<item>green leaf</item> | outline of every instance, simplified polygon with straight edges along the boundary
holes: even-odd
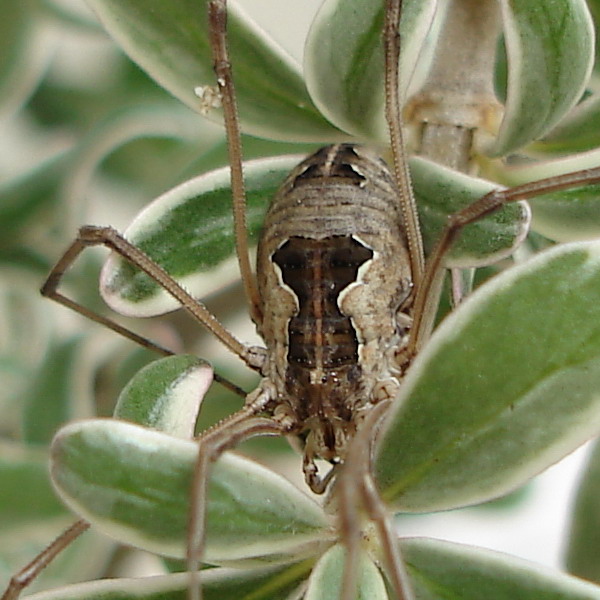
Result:
[[[431,539],[419,538],[402,541],[403,554],[415,588],[416,597],[420,600],[496,600],[600,600],[600,588],[576,578],[510,556],[480,548]]]
[[[0,282],[0,376],[2,383],[0,390],[0,414],[2,414],[2,426],[5,432],[20,430],[23,424],[24,400],[30,390],[40,368],[48,360],[51,341],[51,325],[47,309],[41,299],[31,292],[39,283],[38,275],[29,273],[26,268],[20,267],[17,256],[13,255],[10,261],[10,267],[4,262]]]
[[[173,184],[183,168],[189,163],[190,154],[199,150],[202,146],[209,147],[222,135],[215,127],[199,118],[187,109],[169,98],[168,101],[137,101],[135,106],[118,107],[107,114],[81,139],[72,153],[61,199],[68,205],[77,206],[88,193],[102,165],[109,174],[120,179],[133,181],[138,188],[142,187],[141,196],[145,189],[163,190]],[[149,157],[150,151],[138,152],[143,141],[147,143],[170,142],[169,154],[164,147],[157,157]],[[134,146],[138,151],[121,158],[119,153],[124,154]],[[131,198],[122,198],[121,202],[131,202]],[[176,148],[181,156],[177,155],[172,148]],[[115,175],[115,165],[118,169]]]
[[[595,37],[597,41],[600,37],[598,34],[600,23],[600,4],[599,0],[587,0],[587,4],[593,19],[594,25]],[[600,47],[596,43],[595,48],[596,62],[594,68],[595,73],[597,73],[600,66]]]
[[[98,35],[102,30],[97,21],[86,6],[79,4],[66,4],[56,0],[41,0],[41,4],[45,13],[53,19],[57,21],[61,26],[68,27],[77,33]]]
[[[305,78],[312,98],[323,114],[333,123],[342,129],[362,139],[387,143],[390,136],[383,116],[384,104],[384,66],[382,37],[383,21],[383,1],[365,0],[327,0],[321,7],[312,25],[305,46]],[[408,1],[403,2],[401,30],[402,40],[401,73],[403,89],[408,85],[426,34],[432,21],[436,6],[435,0]]]
[[[212,370],[206,362],[194,356],[186,355],[176,355],[157,360],[141,369],[121,392],[114,414],[115,418],[134,422],[185,439],[191,439],[194,434],[194,427],[204,395],[212,381]]]
[[[245,164],[253,159],[282,156],[287,154],[302,155],[308,155],[318,150],[322,146],[318,144],[303,144],[291,142],[280,142],[258,138],[247,135],[242,135],[242,145]],[[229,165],[227,142],[224,137],[219,143],[214,145],[207,151],[190,164],[187,170],[188,178]]]
[[[596,184],[562,191],[538,197],[531,202],[532,214],[532,229],[548,238],[559,242],[597,239],[600,235],[600,185]]]
[[[2,241],[2,246],[7,246],[29,226],[30,228],[35,220],[40,218],[40,213],[44,210],[51,210],[55,207],[60,183],[68,163],[69,153],[61,152],[43,162],[39,163],[29,171],[13,179],[0,183],[0,234]]]
[[[33,91],[44,73],[52,57],[56,39],[44,22],[36,3],[25,0],[17,2],[10,0],[0,0],[0,11],[2,15],[0,26],[0,111],[4,118],[19,109]]]
[[[579,103],[545,138],[534,145],[535,150],[539,150],[543,152],[577,152],[595,149],[600,145],[600,99],[595,95]]]
[[[0,498],[0,528],[4,529],[31,520],[42,521],[47,518],[65,515],[65,509],[57,498],[50,484],[48,473],[48,460],[46,452],[23,447],[15,443],[4,442],[0,443],[0,487],[2,491]]]
[[[532,211],[532,230],[552,240],[563,242],[590,240],[600,238],[600,186],[588,184],[577,187],[542,195],[529,201]],[[596,150],[560,159],[540,162],[533,165],[506,169],[503,175],[510,185],[516,185],[562,174],[574,172],[579,170],[597,167],[600,161],[600,152]]]
[[[321,558],[314,568],[310,576],[304,600],[339,600],[341,592],[342,580],[344,569],[344,560],[345,550],[343,546],[338,544],[329,549]],[[382,575],[376,566],[363,552],[360,558],[357,579],[357,591],[356,600],[388,600],[385,584]]]
[[[309,567],[304,562],[296,565],[248,571],[219,568],[203,571],[201,575],[203,596],[205,600],[224,600],[228,599],[245,600],[287,600],[304,578]],[[142,578],[116,579],[107,579],[75,585],[46,593],[32,596],[31,600],[173,600],[186,600],[188,596],[188,587],[189,579],[186,573]]]
[[[468,176],[419,157],[413,157],[410,161],[411,176],[418,207],[421,226],[426,253],[431,252],[447,222],[448,216],[467,206],[498,186],[490,182]],[[447,266],[462,268],[489,265],[512,253],[527,234],[530,215],[527,204],[521,202],[507,205],[497,212],[466,227],[447,255]]]
[[[593,451],[589,458],[587,466],[579,486],[571,519],[566,556],[566,568],[576,576],[596,582],[600,582],[600,565],[598,559],[598,549],[600,545],[600,445],[597,441]]]
[[[207,37],[206,3],[193,0],[172,0],[166,4],[163,0],[88,0],[104,26],[128,55],[162,86],[192,109],[199,111],[200,103],[193,90],[198,86],[215,85],[212,58]],[[229,42],[242,126],[246,133],[280,140],[317,141],[340,138],[339,132],[323,118],[313,105],[307,93],[298,67],[291,58],[231,1],[229,8]]]
[[[401,511],[441,510],[482,502],[509,492],[566,455],[600,430],[600,242],[561,245],[493,278],[474,293],[442,323],[409,370],[379,446],[374,468],[383,497]]]
[[[116,539],[162,555],[182,558],[185,553],[192,476],[198,453],[197,444],[113,419],[98,419],[71,424],[61,430],[53,442],[52,477],[62,498],[73,510]],[[214,464],[210,483],[207,516],[207,561],[220,563],[235,562],[248,558],[273,561],[286,560],[326,542],[328,522],[320,507],[286,480],[252,461],[227,453]]]
[[[59,500],[50,483],[47,452],[26,447],[13,442],[1,442],[0,447],[0,535],[0,589],[4,589],[12,575],[28,563],[65,529],[72,524],[73,517]],[[41,576],[28,591],[79,580],[86,577],[98,577],[104,567],[107,554],[115,544],[94,535],[86,535],[63,552]],[[94,561],[88,560],[93,551]]]
[[[91,531],[76,540],[61,552],[43,572],[27,588],[28,595],[42,589],[52,589],[66,584],[99,577],[105,574],[111,555],[115,549],[115,543],[104,536]],[[58,517],[33,520],[28,523],[20,523],[15,527],[3,527],[0,531],[0,589],[4,590],[12,576],[26,565],[54,539],[73,524],[73,515],[65,515]]]
[[[71,338],[65,342],[55,343],[51,345],[45,358],[33,376],[28,390],[22,399],[24,408],[22,426],[24,438],[28,443],[39,444],[49,444],[53,436],[61,425],[76,415],[75,406],[74,389],[80,377],[81,362],[76,359],[81,356],[83,339],[79,336]],[[90,416],[94,413],[90,404],[84,412],[85,416]],[[90,375],[89,371],[85,370],[85,375]]]
[[[556,124],[581,97],[592,69],[594,54],[594,39],[593,24],[584,0],[557,0],[549,3],[545,0],[502,0],[501,4],[503,16],[504,32],[509,66],[506,111],[500,131],[490,153],[496,156],[504,155],[535,139],[540,138]]]
[[[161,196],[140,213],[125,233],[127,239],[156,261],[171,275],[197,297],[203,296],[223,285],[225,281],[232,281],[239,276],[237,264],[232,261],[222,264],[225,259],[233,257],[234,250],[233,221],[231,203],[231,192],[228,168],[223,168],[190,180]],[[179,308],[178,303],[146,275],[119,258],[113,256],[105,265],[101,279],[103,296],[111,307],[121,313],[134,316],[150,316]],[[246,162],[244,169],[248,199],[247,219],[251,238],[256,239],[269,202],[289,172],[302,159],[296,155]]]

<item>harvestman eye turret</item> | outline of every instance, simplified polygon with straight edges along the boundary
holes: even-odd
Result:
[[[56,291],[64,273],[84,248],[94,245],[107,246],[153,278],[199,322],[263,377],[257,389],[248,395],[243,408],[200,436],[191,497],[187,553],[191,599],[200,597],[197,573],[203,553],[206,497],[211,465],[222,452],[255,435],[274,434],[294,437],[303,451],[303,469],[307,485],[319,495],[329,489],[338,511],[339,533],[347,548],[342,599],[354,598],[356,565],[362,528],[360,514],[365,513],[377,529],[391,583],[398,598],[413,598],[388,516],[370,473],[370,457],[379,427],[411,362],[429,336],[436,307],[430,296],[443,272],[443,257],[462,228],[508,203],[564,188],[600,180],[600,170],[589,170],[490,193],[452,217],[425,265],[419,226],[404,153],[398,94],[398,75],[400,0],[387,0],[384,26],[386,115],[390,134],[392,170],[372,150],[349,143],[325,147],[303,161],[288,177],[269,206],[259,244],[256,277],[252,271],[248,256],[239,126],[226,35],[226,0],[208,1],[211,44],[228,139],[237,252],[251,316],[266,345],[263,349],[242,344],[198,301],[170,277],[168,273],[110,227],[85,227],[52,271],[41,293],[164,355],[170,353],[105,318],[89,311]],[[1,599],[13,600],[62,548],[89,526],[80,521],[16,576]],[[329,461],[331,469],[321,474],[315,460]]]

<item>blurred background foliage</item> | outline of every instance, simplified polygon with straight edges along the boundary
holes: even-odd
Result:
[[[61,422],[96,415],[110,415],[119,390],[134,372],[155,356],[41,297],[37,291],[50,269],[84,223],[107,224],[123,229],[140,208],[153,198],[196,173],[226,163],[222,130],[198,117],[150,80],[108,37],[85,4],[78,0],[0,0],[3,17],[0,27],[0,125],[2,132],[0,163],[0,550],[0,586],[74,519],[55,497],[48,480],[46,446]],[[41,587],[50,587],[63,580],[92,578],[105,570],[114,545],[96,536],[86,537],[42,578]],[[106,252],[85,252],[65,282],[64,292],[89,307],[103,310],[97,290],[98,269]],[[131,326],[179,351],[187,343],[168,320]],[[239,406],[241,401],[214,385],[218,401],[207,403],[219,409],[204,417],[211,421]],[[212,304],[229,307],[224,318],[243,305],[238,291],[228,286]],[[225,363],[222,370],[250,389],[254,378],[243,371],[240,380]],[[95,561],[83,560],[82,546],[94,548]],[[183,337],[194,339],[197,329],[188,323]]]
[[[122,230],[136,213],[153,198],[195,174],[227,163],[222,131],[189,110],[150,80],[110,39],[81,0],[0,0],[2,18],[0,33],[0,291],[0,590],[16,568],[26,563],[73,519],[56,499],[48,480],[46,447],[59,424],[71,419],[110,414],[119,391],[132,374],[155,356],[39,296],[37,289],[83,223],[108,224]],[[178,314],[147,322],[119,320],[175,350],[202,348],[200,354],[211,361],[221,373],[249,391],[256,380],[213,341]],[[102,573],[118,574],[112,543],[89,534],[41,578],[40,587],[51,587],[59,581],[90,579]],[[104,310],[96,288],[103,252],[87,251],[65,281],[64,292],[89,307]],[[240,289],[234,282],[224,281],[221,289],[206,300],[223,321],[246,340],[253,340]],[[242,401],[214,385],[203,412],[203,425],[233,411]],[[287,145],[244,138],[245,157],[284,153]],[[94,561],[88,561],[81,547],[94,547]]]
[[[83,223],[110,224],[122,230],[143,205],[192,175],[226,163],[222,130],[198,117],[157,86],[113,44],[82,1],[2,0],[4,10],[0,106],[4,141],[1,159],[0,233],[2,374],[5,383],[1,390],[2,432],[8,436],[43,443],[49,439],[58,422],[95,413],[95,394],[114,376],[119,382],[100,398],[100,414],[110,414],[110,396],[146,358],[125,359],[132,346],[39,297],[36,290]],[[91,308],[102,309],[97,293],[97,273],[103,251],[85,253],[65,282],[65,292]],[[143,327],[177,349],[184,344],[167,323]],[[259,141],[247,140],[248,155],[266,151]],[[31,406],[31,418],[22,415],[24,397]],[[234,305],[235,291],[228,302],[214,301],[220,305]],[[119,355],[120,346],[130,347]]]

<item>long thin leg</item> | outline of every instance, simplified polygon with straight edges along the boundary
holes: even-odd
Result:
[[[149,275],[181,304],[191,314],[193,318],[210,331],[228,348],[252,368],[260,370],[264,358],[259,348],[245,346],[227,330],[202,303],[189,294],[185,289],[172,279],[166,271],[112,228],[108,227],[84,226],[79,231],[77,237],[52,270],[42,288],[41,293],[93,320],[140,344],[168,356],[171,352],[154,343],[146,344],[144,338],[99,315],[91,312],[56,291],[65,272],[86,247],[101,245],[106,246]]]
[[[378,533],[378,539],[381,544],[386,564],[388,577],[396,594],[396,600],[414,600],[414,594],[406,568],[401,556],[396,534],[393,525],[391,517],[377,490],[371,475],[367,471],[362,481],[361,490],[370,519],[375,523]]]
[[[224,451],[256,435],[282,435],[288,432],[280,423],[269,418],[256,416],[264,411],[266,406],[271,400],[271,394],[266,390],[260,392],[254,400],[213,428],[205,431],[199,440],[198,455],[194,471],[192,486],[188,533],[187,564],[190,580],[188,595],[189,600],[201,600],[202,595],[198,572],[205,545],[205,520],[208,497],[208,489],[211,466]]]
[[[7,588],[0,599],[1,600],[16,600],[22,591],[35,580],[42,571],[66,548],[78,537],[90,527],[90,524],[84,520],[78,520],[66,530],[28,564],[16,574],[12,577]]]
[[[174,352],[124,327],[113,320],[97,313],[63,295],[58,289],[63,276],[79,255],[89,244],[82,242],[78,237],[69,247],[51,271],[40,290],[42,295],[49,298],[87,318],[109,329],[141,346],[164,356],[173,356]],[[242,398],[246,398],[246,392],[239,387],[218,374],[214,372],[213,379]]]
[[[399,26],[402,0],[387,0],[385,11],[384,38],[385,74],[385,110],[389,131],[395,178],[400,195],[399,199],[406,234],[411,264],[412,279],[414,286],[418,289],[424,269],[424,252],[417,210],[411,185],[402,130],[401,109],[401,103],[399,95],[399,67],[400,41]]]
[[[50,272],[40,291],[43,296],[47,297],[95,322],[144,347],[164,356],[172,356],[173,352],[127,329],[114,321],[92,311],[58,292],[58,288],[65,273],[81,253],[89,245],[82,242],[78,237],[69,247]]]
[[[227,137],[233,202],[234,229],[236,244],[236,251],[242,279],[252,318],[257,324],[262,321],[261,305],[255,278],[249,260],[247,227],[246,222],[246,197],[242,166],[241,137],[235,92],[227,41],[227,9],[226,0],[211,0],[208,5],[209,27],[210,40],[213,53],[214,66],[224,114],[224,121]]]
[[[357,503],[358,497],[356,487],[356,480],[346,477],[340,477],[338,481],[337,496],[339,515],[339,526],[340,534],[346,550],[345,554],[343,575],[340,596],[340,600],[355,600],[358,586],[358,572],[361,546],[361,524],[362,520]]]
[[[544,194],[585,185],[600,183],[600,167],[543,179],[504,190],[494,190],[468,206],[450,216],[448,222],[427,263],[422,282],[418,289],[413,309],[413,322],[405,353],[409,358],[415,356],[429,335],[430,325],[425,318],[428,299],[432,288],[444,269],[444,257],[463,227],[492,213],[506,204],[539,196]]]
[[[335,492],[338,503],[340,533],[346,548],[346,555],[340,600],[354,600],[357,592],[357,576],[361,537],[361,512],[366,511],[368,518],[376,524],[389,578],[398,600],[414,600],[414,596],[400,555],[391,521],[370,474],[371,470],[371,458],[376,434],[388,409],[391,405],[391,401],[385,401],[373,407],[361,425],[348,450],[343,470],[338,479]]]
[[[378,438],[378,434],[385,421],[385,415],[393,403],[393,399],[377,406],[365,428],[361,431],[363,451],[360,458],[363,462],[363,474],[360,480],[360,489],[369,518],[374,522],[378,532],[378,539],[381,544],[387,570],[388,577],[398,600],[414,600],[415,596],[400,550],[391,516],[377,489],[373,476],[372,462],[375,444]]]

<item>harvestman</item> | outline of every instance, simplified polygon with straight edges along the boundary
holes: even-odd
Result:
[[[363,509],[377,529],[390,581],[399,600],[413,597],[403,566],[389,517],[370,473],[370,461],[376,434],[408,367],[430,334],[436,306],[429,298],[443,272],[443,257],[463,227],[509,203],[561,189],[600,182],[600,168],[554,177],[510,189],[493,191],[451,216],[432,254],[425,263],[419,226],[403,148],[398,91],[399,24],[401,0],[387,0],[384,28],[386,118],[389,128],[393,170],[367,149],[349,144],[325,147],[301,163],[287,179],[269,208],[259,246],[256,279],[252,272],[248,255],[239,125],[226,37],[226,0],[212,0],[208,2],[211,44],[228,139],[237,256],[252,318],[267,348],[247,347],[223,327],[205,306],[185,291],[163,269],[111,228],[85,226],[52,271],[41,293],[143,345],[166,355],[172,353],[70,300],[56,291],[64,273],[86,246],[105,245],[148,274],[246,364],[264,376],[258,388],[247,396],[245,407],[201,435],[191,495],[187,552],[190,575],[190,598],[200,598],[197,570],[203,554],[204,511],[210,465],[222,452],[257,434],[297,435],[304,449],[303,469],[308,486],[318,494],[332,488],[337,501],[340,536],[347,548],[342,600],[354,598],[361,533],[359,513]],[[13,578],[1,600],[13,600],[57,554],[90,525],[81,519]],[[320,474],[314,461],[320,457],[333,465],[326,475]]]

